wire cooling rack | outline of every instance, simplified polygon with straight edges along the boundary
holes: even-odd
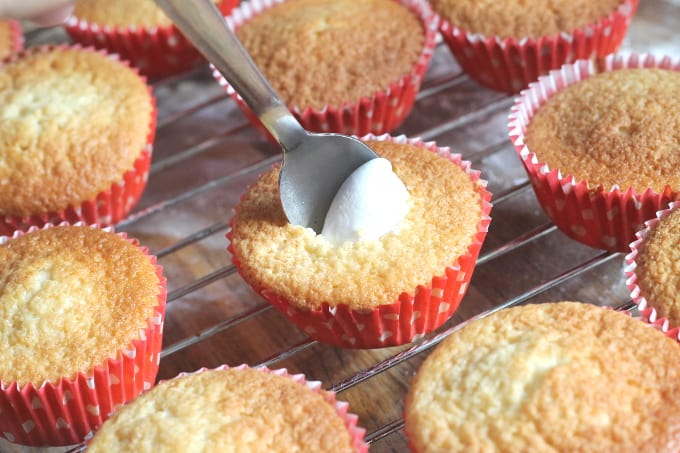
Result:
[[[570,240],[551,224],[538,204],[523,169],[507,137],[507,116],[513,98],[481,87],[464,75],[444,44],[439,44],[411,114],[395,134],[432,140],[461,154],[482,172],[494,196],[491,226],[469,289],[458,311],[442,328],[415,344],[377,350],[347,350],[316,343],[276,312],[244,283],[230,263],[225,236],[232,209],[247,186],[280,159],[279,151],[248,124],[244,116],[210,76],[207,67],[152,83],[159,109],[158,128],[148,186],[138,206],[116,229],[139,239],[157,255],[168,279],[169,292],[163,349],[159,379],[170,378],[183,371],[244,363],[301,372],[339,394],[359,417],[373,452],[408,451],[403,429],[403,401],[413,375],[431,349],[452,332],[471,320],[499,309],[526,302],[577,300],[627,310],[633,308],[623,280],[622,254],[594,250]],[[621,49],[626,51],[678,54],[680,4],[678,0],[644,0],[641,5]],[[27,33],[27,45],[69,41],[62,29],[35,30]]]

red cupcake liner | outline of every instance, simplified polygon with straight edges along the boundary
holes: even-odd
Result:
[[[385,88],[357,101],[348,100],[337,106],[327,105],[320,109],[309,107],[290,105],[288,107],[304,128],[314,132],[329,132],[359,135],[385,133],[397,128],[411,111],[415,98],[432,57],[436,42],[438,18],[424,0],[397,0],[420,18],[425,34],[424,46],[412,70]],[[234,9],[227,19],[230,28],[236,29],[255,15],[286,0],[252,0]],[[273,139],[253,112],[218,70],[213,67],[213,76],[234,100],[251,123],[259,129],[273,141]]]
[[[420,138],[409,139],[404,136],[392,137],[388,135],[376,136],[370,134],[360,138],[364,140],[382,140],[422,147],[447,159],[465,171],[478,186],[482,215],[475,234],[465,254],[460,256],[440,275],[414,289],[412,293],[403,292],[394,303],[381,305],[370,311],[354,310],[343,304],[332,306],[324,302],[319,310],[305,310],[297,308],[287,299],[265,288],[253,287],[258,293],[313,339],[345,348],[376,348],[400,345],[418,340],[439,327],[452,316],[458,307],[468,288],[480,250],[486,236],[491,219],[489,215],[491,210],[491,193],[486,190],[486,182],[480,178],[480,172],[472,169],[469,162],[463,161],[460,154],[451,154],[449,147],[439,147],[433,142],[423,142]],[[243,278],[248,281],[240,268],[240,263],[231,244],[233,234],[231,230],[226,236],[230,242],[228,249],[232,256],[233,263]]]
[[[8,235],[17,230],[25,230],[31,226],[42,226],[48,223],[55,224],[65,221],[71,223],[82,221],[87,224],[94,224],[105,226],[116,224],[128,214],[140,199],[147,183],[156,128],[157,114],[157,106],[151,87],[147,85],[152,104],[151,119],[145,145],[140,154],[133,164],[133,168],[124,173],[120,181],[113,183],[110,188],[100,193],[92,200],[88,200],[76,205],[70,205],[64,210],[37,214],[24,217],[8,215],[0,215],[0,235]],[[26,56],[50,51],[56,49],[77,49],[102,53],[109,58],[117,59],[117,56],[106,54],[102,51],[91,48],[84,48],[78,45],[68,46],[54,46],[50,45],[31,48],[13,55],[0,62],[0,67]],[[146,78],[140,75],[141,80],[146,83]],[[119,60],[123,64],[129,67],[127,62]],[[132,72],[138,73],[136,69],[131,67]]]
[[[647,322],[648,324],[664,333],[666,336],[680,342],[680,326],[670,326],[668,320],[665,318],[659,318],[653,319],[650,317],[643,317],[642,321]]]
[[[11,53],[15,53],[19,52],[23,50],[24,44],[24,38],[22,28],[20,22],[14,20],[10,20],[5,22],[9,25],[11,36],[11,43],[12,41],[11,49]]]
[[[636,240],[630,244],[630,251],[625,257],[624,273],[626,278],[626,285],[630,292],[631,297],[642,317],[645,321],[658,326],[669,331],[670,325],[669,319],[659,316],[655,308],[649,305],[638,284],[638,280],[636,274],[637,262],[636,262],[640,247],[644,242],[647,236],[651,230],[657,227],[661,220],[671,213],[675,209],[680,209],[680,202],[671,202],[667,208],[656,212],[656,217],[645,222],[644,228],[636,232]]]
[[[668,337],[680,343],[680,326],[670,326],[668,320],[665,318],[652,318],[643,314],[641,318],[636,316],[633,317],[641,322],[646,322],[649,326],[658,330]]]
[[[130,238],[124,233],[115,233],[140,249],[154,266],[159,280],[160,291],[154,316],[149,319],[147,327],[139,332],[139,336],[113,358],[107,359],[105,363],[94,367],[91,372],[79,372],[72,377],[63,376],[58,382],[29,383],[22,386],[15,382],[0,382],[0,437],[14,443],[30,446],[60,446],[80,443],[90,433],[104,422],[118,406],[124,404],[154,385],[159,365],[167,290],[167,283],[155,256],[149,254],[148,248],[139,246],[138,240]],[[0,237],[0,244],[17,237],[22,236],[27,232],[17,231],[10,237]],[[31,227],[28,232],[37,231],[39,227]],[[54,227],[50,223],[42,229]],[[112,227],[104,230],[113,232]],[[60,225],[70,225],[65,222]]]
[[[123,59],[128,61],[142,73],[150,79],[156,79],[186,71],[206,61],[203,57],[174,25],[154,27],[118,27],[102,26],[71,16],[64,24],[66,31],[74,41],[83,45],[105,50],[119,55]],[[223,15],[227,15],[238,4],[238,0],[223,0],[216,5]]]
[[[527,127],[535,113],[546,100],[567,86],[574,84],[599,72],[607,72],[625,68],[659,68],[680,71],[680,60],[674,60],[669,57],[658,57],[632,54],[626,57],[619,55],[610,55],[600,62],[582,60],[570,65],[563,66],[560,70],[551,72],[534,83],[516,99],[509,117],[509,136],[526,170],[537,197],[545,212],[560,230],[571,238],[594,248],[623,252],[628,251],[628,246],[635,238],[635,232],[641,229],[645,220],[653,218],[657,211],[664,208],[672,201],[680,199],[680,192],[667,185],[661,193],[649,188],[640,193],[634,189],[615,186],[608,190],[600,186],[591,185],[587,180],[577,181],[573,175],[563,176],[559,169],[552,169],[524,144],[524,136]]]
[[[450,23],[442,18],[440,24],[440,33],[465,73],[485,87],[512,94],[517,93],[544,74],[563,65],[579,60],[605,56],[616,51],[620,45],[637,8],[639,0],[625,0],[610,15],[593,24],[578,28],[571,32],[537,38],[513,38],[487,37],[480,34],[473,34]]]

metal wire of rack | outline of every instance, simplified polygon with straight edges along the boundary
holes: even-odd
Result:
[[[506,120],[512,97],[481,88],[462,73],[446,47],[439,44],[411,115],[394,134],[418,136],[450,147],[479,169],[494,195],[491,227],[469,289],[459,310],[442,328],[414,344],[377,350],[346,350],[324,345],[308,338],[261,299],[240,278],[231,264],[225,237],[232,209],[249,183],[280,160],[279,151],[251,126],[204,68],[152,83],[159,108],[158,128],[149,183],[142,200],[130,216],[115,227],[146,244],[164,268],[169,284],[167,315],[159,379],[167,379],[183,371],[244,363],[275,368],[284,367],[322,381],[324,387],[335,391],[359,417],[373,451],[407,451],[402,418],[403,400],[414,373],[432,348],[468,322],[516,304],[557,300],[579,300],[631,311],[633,306],[624,285],[621,254],[594,250],[571,241],[550,223],[538,204],[521,165],[507,137]],[[622,49],[669,53],[678,49],[680,4],[677,0],[644,0],[640,6]],[[29,31],[26,45],[68,41],[60,29]]]

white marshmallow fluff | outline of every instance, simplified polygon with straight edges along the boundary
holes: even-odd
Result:
[[[328,211],[321,234],[336,246],[348,241],[353,242],[378,239],[389,232],[396,231],[408,212],[408,202],[409,194],[404,184],[393,171],[391,163],[385,158],[376,158],[365,163],[355,170],[342,185],[335,196]]]

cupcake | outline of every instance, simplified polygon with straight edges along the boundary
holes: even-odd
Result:
[[[266,173],[250,188],[236,208],[228,235],[233,262],[246,282],[311,337],[320,341],[348,348],[372,348],[398,345],[410,342],[437,328],[453,314],[466,291],[490,221],[490,194],[485,188],[486,184],[459,155],[451,155],[449,150],[417,139],[367,136],[363,139],[380,156],[391,162],[394,172],[408,190],[407,211],[395,229],[377,238],[336,243],[323,234],[318,235],[311,229],[289,224],[282,210],[278,188],[278,168]]]
[[[424,74],[431,59],[436,37],[436,19],[424,0],[369,0],[358,2],[354,0],[252,0],[235,9],[227,21],[277,93],[306,129],[321,132],[334,132],[359,135],[370,133],[380,134],[398,127],[410,111]],[[254,124],[261,128],[259,121],[218,71],[214,71],[215,76]]]
[[[665,327],[680,328],[680,273],[678,267],[680,260],[680,208],[680,202],[670,203],[670,208],[657,212],[656,218],[645,222],[645,228],[636,234],[638,239],[631,244],[631,251],[626,257],[625,273],[632,298],[645,319],[653,323],[659,324]]]
[[[0,371],[0,437],[20,445],[43,446],[71,445],[82,442],[85,436],[107,419],[117,406],[126,402],[153,385],[157,374],[166,294],[165,280],[155,258],[124,235],[93,227],[64,223],[0,238]]]
[[[20,23],[15,21],[4,21],[0,20],[0,60],[1,60],[19,51],[23,48],[23,36]]]
[[[409,390],[405,407],[405,430],[414,452],[511,451],[554,452],[678,452],[680,434],[680,344],[656,329],[625,314],[590,305],[572,302],[561,302],[519,307],[503,310],[469,324],[452,334],[425,360]]]
[[[156,114],[155,102],[150,89],[139,75],[126,64],[104,53],[77,47],[40,47],[15,55],[0,66],[0,160],[0,234],[9,235],[13,230],[63,221],[105,225],[113,224],[123,219],[139,199],[146,184],[155,130]]]
[[[122,59],[127,60],[149,78],[155,79],[188,70],[205,61],[201,54],[192,46],[153,0],[78,0],[71,17],[65,23],[66,30],[74,41],[83,45],[96,47],[120,55]],[[238,0],[212,0],[223,14],[228,14],[234,6],[238,4]]]
[[[526,1],[510,0],[497,2],[469,0],[431,0],[432,8],[440,17],[440,33],[464,71],[481,85],[508,93],[516,93],[543,74],[579,59],[602,57],[616,51],[624,37],[638,4],[638,0],[536,0]]]
[[[610,56],[600,65],[587,61],[581,61],[552,72],[535,83],[516,100],[509,119],[510,137],[526,169],[539,201],[552,221],[568,236],[591,247],[625,252],[644,222],[670,202],[680,198],[680,154],[676,151],[680,118],[676,108],[680,103],[680,62],[665,58],[632,55],[628,57]]]
[[[212,370],[201,370],[159,383],[156,387],[122,408],[101,427],[88,445],[87,452],[133,451],[137,452],[236,451],[365,452],[369,449],[363,441],[364,430],[356,427],[357,416],[347,412],[348,404],[336,401],[334,393],[322,390],[319,382],[306,381],[303,375],[290,375],[285,369],[271,370],[264,368],[253,369],[244,365],[234,368],[222,367]]]

